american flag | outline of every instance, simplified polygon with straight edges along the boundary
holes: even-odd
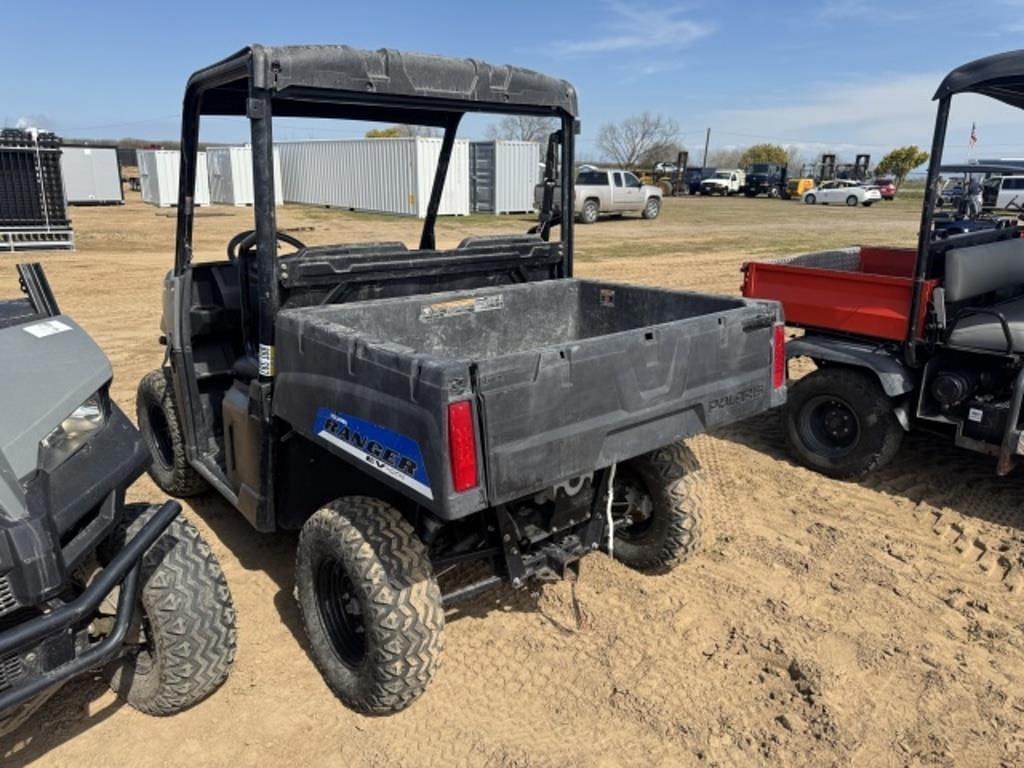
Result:
[[[976,126],[973,122],[970,134],[969,144],[972,148],[976,145],[977,141],[976,130]]]

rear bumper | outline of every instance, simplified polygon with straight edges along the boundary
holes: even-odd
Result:
[[[83,592],[71,601],[62,603],[45,613],[40,612],[0,633],[0,717],[0,733],[5,719],[13,719],[11,711],[64,682],[110,660],[119,652],[130,627],[140,585],[140,564],[143,556],[180,512],[180,504],[168,500],[153,514],[145,525],[110,562]],[[89,642],[87,628],[102,602],[115,588],[119,589],[114,629],[99,641]]]

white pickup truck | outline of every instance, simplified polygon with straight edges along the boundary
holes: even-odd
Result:
[[[660,188],[643,184],[635,174],[625,171],[584,167],[577,174],[574,192],[574,209],[577,220],[586,224],[594,223],[601,215],[639,212],[644,219],[655,219],[659,215],[662,201],[662,192]],[[543,197],[543,184],[535,188],[535,207],[540,210]]]
[[[700,185],[700,195],[706,195],[717,194],[726,196],[740,193],[744,189],[746,181],[744,171],[736,169],[723,169],[715,172],[713,176],[703,180]]]

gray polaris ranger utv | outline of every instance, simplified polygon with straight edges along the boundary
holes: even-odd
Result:
[[[368,714],[398,711],[416,699],[431,680],[442,646],[445,607],[504,581],[518,588],[532,578],[560,578],[586,553],[603,546],[624,564],[641,569],[667,569],[695,552],[700,528],[695,458],[682,439],[783,403],[782,315],[776,303],[573,279],[574,221],[558,221],[553,208],[571,212],[576,95],[570,84],[529,70],[426,55],[331,46],[251,47],[192,75],[185,92],[175,265],[166,280],[162,340],[169,346],[168,365],[146,376],[138,391],[139,422],[153,453],[152,476],[170,495],[187,496],[212,486],[261,532],[300,528],[296,568],[297,596],[314,659],[334,693],[351,706]],[[272,133],[275,117],[341,119],[430,126],[441,130],[439,160],[417,249],[395,242],[307,245],[276,227]],[[528,233],[466,238],[454,248],[437,248],[435,225],[460,119],[467,113],[520,114],[551,118],[559,125],[546,146],[540,220]],[[225,261],[193,260],[191,239],[200,115],[245,116],[250,123],[255,197],[254,228],[231,239]],[[442,593],[436,578],[459,563],[484,563],[482,578]],[[366,167],[349,172],[381,187],[388,180]]]
[[[179,516],[180,505],[170,500],[161,506],[125,505],[125,489],[141,475],[151,458],[138,432],[108,396],[112,367],[102,351],[72,319],[60,313],[40,265],[18,265],[23,298],[0,300],[0,359],[3,363],[0,416],[0,736],[16,727],[67,680],[106,664],[112,688],[137,709],[155,715],[171,714],[197,702],[215,690],[227,676],[235,651],[234,612],[224,576],[215,558],[194,527]]]

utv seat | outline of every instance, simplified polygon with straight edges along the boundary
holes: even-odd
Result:
[[[1001,293],[1011,292],[1018,293],[1024,288],[1024,239],[1014,238],[1008,240],[950,250],[946,255],[945,299],[950,329],[946,342],[951,346],[987,350],[998,352],[1024,352],[1024,294],[1001,300],[990,298]]]

